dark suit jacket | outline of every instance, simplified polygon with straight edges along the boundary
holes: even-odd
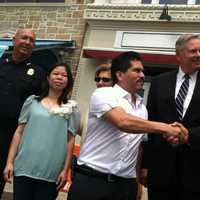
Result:
[[[200,99],[200,74],[199,72],[196,84],[190,104],[183,119],[182,123],[185,127],[189,129],[189,144],[180,145],[176,147],[174,147],[170,144],[164,140],[161,134],[157,135],[155,134],[149,135],[149,140],[145,146],[144,151],[143,159],[143,163],[149,170],[148,184],[152,187],[160,188],[164,188],[170,185],[170,181],[178,171],[180,175],[183,186],[189,189],[199,190],[200,170]],[[169,123],[173,123],[175,121],[179,121],[178,116],[175,105],[175,91],[177,71],[173,71],[160,75],[153,79],[149,93],[148,101],[147,106],[149,114],[149,119],[151,120]]]

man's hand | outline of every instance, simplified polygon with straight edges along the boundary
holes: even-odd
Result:
[[[146,168],[141,168],[140,170],[139,168],[138,178],[138,182],[144,186],[147,187],[147,181],[148,169]]]
[[[189,133],[187,129],[180,123],[176,122],[172,123],[174,124],[171,124],[172,127],[176,127],[180,129],[180,133],[176,136],[174,135],[173,137],[172,135],[166,136],[166,135],[164,136],[167,141],[172,144],[178,145],[180,144],[184,144],[188,142]]]
[[[169,124],[168,125],[168,126],[165,132],[164,137],[171,137],[169,136],[178,137],[180,134],[181,136],[181,128],[175,125]]]

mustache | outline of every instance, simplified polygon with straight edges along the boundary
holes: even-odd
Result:
[[[196,61],[200,61],[200,57],[195,57],[191,60]]]
[[[140,78],[136,81],[138,82],[142,82],[140,81],[144,82],[146,80],[144,78]]]

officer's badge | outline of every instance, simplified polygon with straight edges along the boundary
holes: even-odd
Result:
[[[27,76],[28,75],[32,76],[34,73],[34,69],[33,68],[29,68],[27,72]]]

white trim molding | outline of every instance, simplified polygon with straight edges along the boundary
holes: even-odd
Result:
[[[108,4],[88,4],[86,7],[84,14],[84,19],[89,20],[102,20],[123,21],[164,21],[159,19],[159,18],[161,14],[164,6],[162,5],[156,5],[128,4],[120,4],[116,5],[107,3]],[[168,13],[171,17],[171,21],[174,22],[200,22],[200,5],[168,5]],[[163,20],[166,21],[168,20]]]
[[[21,2],[23,3],[17,2],[19,3],[0,3],[0,7],[67,7],[69,6],[67,2],[53,3],[49,3],[51,2],[47,3],[27,3]]]
[[[159,53],[163,52],[171,54],[175,54],[175,48],[174,50],[176,40],[180,35],[181,33],[160,32],[152,32],[124,31],[118,31],[117,30],[114,44],[114,48],[131,49],[135,49],[142,50],[147,52],[151,51],[152,52],[159,52]]]

